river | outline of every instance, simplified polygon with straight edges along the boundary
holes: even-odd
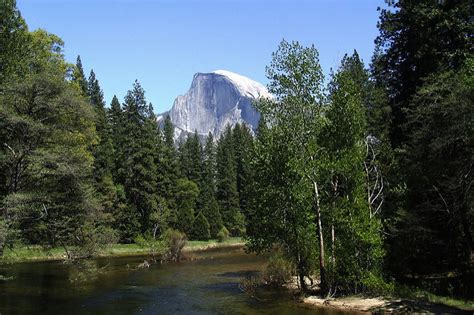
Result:
[[[178,263],[155,264],[148,269],[136,269],[137,265],[143,261],[144,257],[129,257],[97,259],[87,263],[87,268],[74,266],[55,261],[45,262],[19,263],[0,266],[0,274],[12,279],[0,282],[0,314],[181,314],[324,314],[345,314],[325,309],[308,309],[293,299],[289,292],[274,290],[262,290],[258,292],[258,299],[248,296],[239,289],[239,281],[247,276],[254,275],[261,271],[267,261],[265,257],[245,254],[242,249],[221,249],[192,254],[197,259]]]

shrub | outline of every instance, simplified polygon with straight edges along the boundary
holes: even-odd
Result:
[[[226,227],[222,227],[218,233],[217,234],[217,238],[218,242],[223,242],[228,239],[230,234]]]
[[[107,247],[108,245],[116,243],[118,241],[118,237],[116,231],[109,227],[99,226],[95,227],[90,223],[86,223],[82,228],[80,232],[78,230],[76,233],[81,236],[76,244],[69,249],[64,244],[63,246],[66,251],[67,258],[74,260],[74,259],[91,258],[95,256],[100,253],[100,251]]]
[[[182,250],[186,244],[187,238],[185,234],[177,230],[176,230],[170,228],[165,231],[163,235],[163,242],[165,246],[166,250],[163,256],[163,260],[172,261],[180,261],[183,257]]]
[[[369,272],[364,274],[361,280],[364,289],[364,293],[374,295],[390,295],[394,293],[394,283],[385,281],[382,276]]]
[[[280,286],[290,281],[293,273],[293,267],[291,263],[285,258],[281,252],[277,252],[270,257],[269,262],[262,276],[263,278],[263,282],[267,285],[276,286]]]
[[[140,248],[144,248],[148,246],[148,242],[147,241],[143,236],[144,235],[140,234],[134,238],[134,243],[140,247]]]

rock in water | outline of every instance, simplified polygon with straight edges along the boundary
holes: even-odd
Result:
[[[238,123],[243,123],[247,124],[249,128],[255,131],[258,125],[259,115],[253,107],[252,102],[260,97],[271,98],[271,95],[263,85],[246,77],[224,70],[219,70],[209,73],[199,73],[195,74],[190,88],[186,94],[176,98],[171,110],[159,116],[158,120],[162,120],[166,115],[170,115],[171,120],[175,127],[175,140],[179,139],[187,134],[192,133],[196,130],[200,136],[205,137],[210,131],[217,140],[228,124],[232,126]]]

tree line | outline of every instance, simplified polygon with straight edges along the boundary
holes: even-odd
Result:
[[[474,197],[473,190],[474,141],[473,72],[473,4],[468,1],[418,1],[402,0],[389,2],[387,8],[380,9],[379,34],[375,41],[376,47],[369,68],[365,68],[356,52],[343,58],[338,68],[332,72],[326,86],[319,63],[318,52],[314,46],[304,47],[297,42],[282,41],[266,70],[270,92],[275,96],[275,100],[261,100],[255,104],[262,116],[251,165],[255,175],[252,200],[247,222],[247,237],[249,249],[258,252],[269,250],[277,245],[295,267],[302,289],[306,286],[306,278],[318,273],[324,293],[392,292],[395,283],[416,284],[440,294],[452,294],[473,298],[473,261]]]
[[[86,78],[80,56],[74,65],[66,62],[63,55],[63,43],[60,38],[43,30],[29,31],[14,2],[5,0],[2,4],[1,105],[1,178],[0,185],[2,212],[0,224],[2,249],[16,242],[49,246],[78,246],[86,249],[96,243],[131,242],[138,236],[158,238],[168,228],[174,228],[187,234],[190,239],[206,240],[217,237],[219,232],[240,237],[245,231],[243,211],[247,197],[249,151],[253,143],[253,135],[246,125],[227,127],[221,138],[216,141],[211,134],[204,137],[194,134],[175,144],[173,126],[168,116],[160,129],[151,103],[146,101],[145,91],[137,80],[121,102],[114,96],[108,108],[94,71]]]
[[[173,126],[168,116],[159,124],[140,82],[136,81],[121,103],[115,95],[108,108],[93,70],[86,80],[80,57],[73,66],[65,61],[60,38],[43,30],[29,31],[13,0],[1,3],[0,70],[0,194],[1,200],[0,241],[2,249],[17,242],[50,246],[75,246],[87,253],[96,243],[132,242],[139,236],[156,239],[169,228],[181,230],[191,239],[207,240],[221,233],[246,237],[248,251],[263,252],[278,249],[292,265],[302,288],[306,288],[307,279],[318,273],[322,289],[326,294],[389,291],[394,282],[422,283],[445,295],[449,286],[459,295],[473,296],[473,147],[473,7],[470,1],[453,0],[393,1],[380,11],[375,52],[367,69],[356,51],[344,57],[326,81],[320,65],[318,50],[313,46],[305,47],[297,42],[281,42],[266,70],[273,99],[259,99],[254,104],[262,117],[255,133],[244,124],[226,128],[219,139],[194,133],[175,144]]]

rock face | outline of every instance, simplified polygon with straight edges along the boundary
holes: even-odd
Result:
[[[225,129],[228,124],[232,126],[238,123],[246,123],[252,130],[256,130],[258,124],[259,116],[252,104],[252,101],[261,97],[268,98],[272,98],[267,90],[262,84],[240,75],[227,71],[219,70],[209,73],[199,73],[195,74],[190,88],[186,94],[176,98],[170,111],[162,114],[159,118],[160,120],[168,114],[175,127],[175,139],[178,139],[189,133],[194,133],[195,129],[200,136],[206,136],[210,131],[217,139]]]

